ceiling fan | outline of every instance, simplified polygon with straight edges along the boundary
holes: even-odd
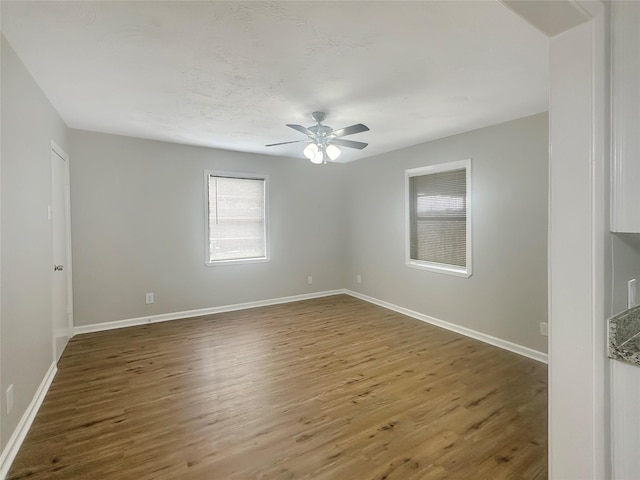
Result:
[[[318,124],[307,128],[301,125],[291,124],[286,125],[308,136],[308,139],[284,142],[266,145],[266,147],[295,143],[306,143],[310,144],[304,150],[304,155],[313,163],[319,164],[325,163],[329,160],[333,161],[337,159],[342,152],[337,146],[359,149],[363,149],[368,145],[367,143],[339,138],[348,135],[364,132],[370,129],[363,124],[355,124],[341,129],[335,130],[328,126],[322,124],[326,116],[324,112],[317,111],[312,113],[313,118]]]

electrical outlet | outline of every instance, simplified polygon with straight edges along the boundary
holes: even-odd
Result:
[[[548,336],[548,323],[544,322],[540,322],[540,334],[544,336]]]
[[[636,279],[632,279],[628,281],[628,308],[632,308],[636,306],[637,304],[637,298]]]
[[[359,285],[360,284],[362,283],[362,279],[360,274],[356,275],[356,281]]]
[[[154,302],[154,293],[146,293],[145,298],[146,305],[147,304],[153,304]]]
[[[12,384],[7,388],[6,393],[6,412],[8,415],[11,411],[13,407],[14,400],[13,393],[13,384]]]
[[[311,285],[313,281],[312,276],[308,276],[307,279],[309,285]]]

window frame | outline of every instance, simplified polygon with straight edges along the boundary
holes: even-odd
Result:
[[[408,267],[467,278],[472,275],[472,194],[472,176],[471,159],[461,160],[405,170],[405,263]],[[411,259],[411,204],[412,200],[411,196],[410,179],[414,177],[450,171],[465,169],[466,175],[466,266],[462,267],[455,265]]]
[[[213,170],[204,170],[204,189],[205,249],[205,266],[212,266],[235,265],[270,262],[270,240],[269,217],[270,213],[269,204],[269,176],[265,174],[259,174],[239,172],[233,172]],[[240,179],[256,180],[260,180],[264,181],[264,228],[265,257],[261,257],[215,260],[210,260],[210,245],[209,202],[209,180],[210,176]]]

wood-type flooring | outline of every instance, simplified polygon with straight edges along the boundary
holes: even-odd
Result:
[[[546,365],[342,294],[330,297],[76,336],[70,341],[59,363],[59,371],[9,473],[8,479],[85,480],[294,480],[547,479],[547,370]]]

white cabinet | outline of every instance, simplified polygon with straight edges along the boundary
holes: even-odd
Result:
[[[631,232],[640,233],[640,2],[630,1],[611,2],[612,23],[611,88],[612,163],[611,180],[612,184],[611,195],[612,204],[611,227],[612,232]]]
[[[611,366],[611,388],[612,392],[611,403],[612,427],[612,463],[613,473],[612,478],[616,480],[638,480],[640,469],[640,457],[638,453],[640,449],[640,413],[637,408],[640,403],[640,367],[615,360],[610,360]]]

